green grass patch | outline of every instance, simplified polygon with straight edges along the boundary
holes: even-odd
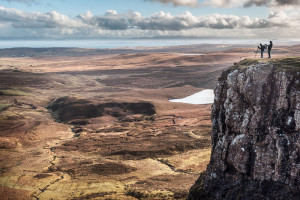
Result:
[[[251,59],[247,58],[249,59],[245,59],[241,61],[237,64],[237,67],[242,68],[248,67],[252,65],[254,65],[258,63],[259,63],[260,60],[258,59]]]
[[[0,104],[0,112],[5,110],[9,108],[12,104]]]
[[[20,90],[17,88],[0,88],[0,96],[25,96],[29,94],[25,92]]]
[[[286,57],[288,58],[279,59],[275,59],[272,61],[273,63],[278,65],[279,69],[289,70],[293,70],[293,71],[295,70],[300,71],[300,57]]]
[[[174,193],[173,193],[169,191],[162,190],[156,191],[146,190],[142,190],[130,188],[126,188],[125,195],[129,196],[142,200],[156,199],[165,200],[184,199],[186,198],[174,198]]]
[[[283,70],[288,71],[290,70],[295,71],[295,70],[299,71],[300,69],[300,57],[284,57],[282,58],[275,58],[267,59],[269,58],[261,59],[262,58],[254,59],[249,58],[241,61],[233,66],[233,69],[244,69],[256,64],[261,63],[269,63],[274,65],[279,68],[276,69],[279,70]]]

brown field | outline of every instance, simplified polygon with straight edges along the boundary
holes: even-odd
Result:
[[[0,199],[83,199],[185,199],[189,189],[201,172],[205,170],[210,158],[210,134],[211,124],[210,117],[211,105],[194,105],[168,102],[169,99],[184,97],[207,88],[213,88],[221,72],[241,59],[254,57],[256,49],[245,46],[219,45],[181,47],[138,50],[123,49],[105,50],[83,49],[0,49]],[[300,46],[284,46],[273,49],[274,57],[295,56],[300,54]],[[189,55],[175,54],[175,53],[202,53],[205,55]]]

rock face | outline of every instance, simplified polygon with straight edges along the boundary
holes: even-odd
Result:
[[[300,57],[291,59],[278,59],[266,63],[246,60],[242,61],[223,73],[215,89],[215,100],[213,105],[212,116],[213,127],[212,132],[212,156],[205,175],[202,175],[192,188],[188,199],[241,199],[245,200],[252,199],[300,199],[300,61]]]

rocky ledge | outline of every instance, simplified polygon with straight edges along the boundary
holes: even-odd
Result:
[[[245,200],[264,199],[292,200],[300,199],[300,57],[265,60],[253,60],[247,59],[236,64],[222,74],[215,89],[215,98],[212,110],[212,120],[213,124],[212,135],[212,155],[206,173],[202,174],[190,191],[188,199],[226,199],[241,199]]]

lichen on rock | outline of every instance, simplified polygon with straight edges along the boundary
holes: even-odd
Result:
[[[215,100],[212,109],[212,155],[205,176],[201,176],[203,185],[200,190],[196,185],[192,188],[188,199],[241,199],[245,200],[252,199],[300,199],[300,63],[300,57],[295,58],[287,58],[258,61],[252,60],[243,60],[223,73],[215,89]]]

